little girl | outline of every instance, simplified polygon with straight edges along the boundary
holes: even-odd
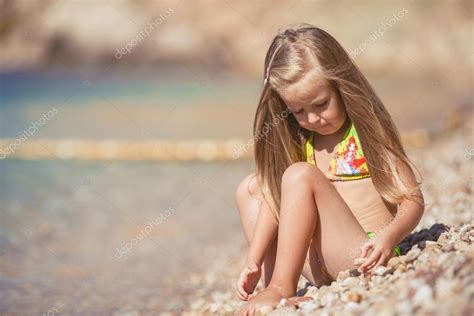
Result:
[[[281,299],[295,296],[298,281],[301,274],[316,286],[330,283],[340,271],[355,268],[354,259],[365,261],[358,269],[363,273],[385,264],[394,255],[399,254],[398,243],[415,228],[424,211],[424,200],[409,160],[401,143],[399,132],[379,97],[340,44],[328,33],[311,25],[305,24],[287,30],[273,39],[265,59],[264,85],[256,113],[254,124],[256,173],[248,175],[238,186],[236,198],[244,233],[249,244],[246,264],[237,282],[236,291],[239,298],[248,301],[238,312],[242,315],[253,314],[259,305],[277,306]],[[253,296],[254,289],[261,277],[265,289]]]

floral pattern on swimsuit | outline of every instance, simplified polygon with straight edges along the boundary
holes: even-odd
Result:
[[[370,177],[370,175],[365,157],[363,153],[359,138],[355,128],[351,122],[341,140],[337,146],[336,152],[330,162],[327,177],[332,181],[347,181],[360,179]],[[306,153],[307,161],[315,165],[316,165],[316,159],[314,153],[313,141],[314,137],[314,132],[312,132],[306,144]]]

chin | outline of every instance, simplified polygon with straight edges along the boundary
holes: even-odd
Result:
[[[311,128],[311,130],[321,135],[329,135],[334,133],[334,131],[332,131],[329,129],[328,128],[329,126],[327,125],[316,128]]]
[[[325,136],[329,135],[334,134],[334,132],[322,131],[324,132],[316,131],[318,134]]]

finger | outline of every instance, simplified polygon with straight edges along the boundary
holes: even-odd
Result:
[[[361,253],[359,257],[362,258],[366,257],[367,253],[369,249],[369,246],[368,245],[364,245],[361,247],[360,248]]]
[[[373,248],[373,244],[371,243],[368,244],[365,244],[365,245],[361,247],[361,253],[360,258],[364,258],[368,256],[369,250]]]
[[[377,258],[373,260],[372,264],[371,264],[366,268],[365,272],[371,271],[375,266],[378,260],[378,258]]]
[[[239,292],[239,294],[242,299],[242,300],[247,301],[248,299],[248,294],[245,292]]]
[[[238,292],[243,299],[244,300],[246,300],[248,295],[248,294],[244,289],[242,285],[242,284],[239,283],[237,288]]]
[[[236,289],[235,294],[240,300],[245,300],[245,299],[240,292]]]
[[[375,267],[377,266],[384,265],[386,261],[387,257],[386,255],[382,254],[379,259],[375,265]]]
[[[380,252],[377,252],[376,257],[375,255],[371,263],[367,265],[366,271],[369,271],[373,269],[376,265],[378,261],[379,261],[383,254],[381,250]]]
[[[237,295],[240,300],[245,301],[246,301],[246,299],[241,293],[237,292],[236,293]]]
[[[381,254],[379,250],[374,250],[371,254],[366,262],[362,264],[359,268],[360,271],[365,271],[367,270],[369,266],[373,265],[373,263],[377,261],[380,256],[380,254]]]

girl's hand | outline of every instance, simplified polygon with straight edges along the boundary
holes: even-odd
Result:
[[[252,298],[252,294],[254,290],[257,285],[261,275],[261,270],[260,266],[256,263],[251,263],[246,266],[240,274],[239,278],[237,282],[236,289],[237,296],[242,300],[246,301]]]
[[[365,272],[369,271],[375,267],[381,265],[385,265],[391,257],[395,255],[394,251],[395,243],[390,239],[388,235],[382,232],[380,236],[376,236],[368,241],[360,248],[362,252],[360,258],[367,258],[366,262],[365,262],[357,269],[361,272]]]

